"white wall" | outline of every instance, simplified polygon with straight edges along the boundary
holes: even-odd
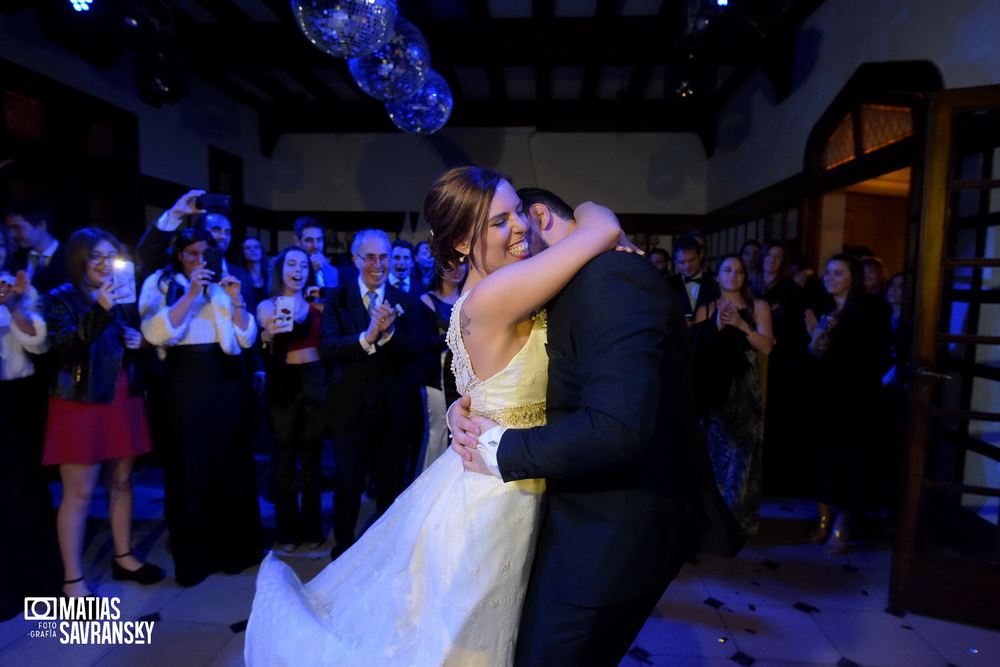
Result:
[[[706,160],[699,139],[690,134],[539,134],[525,128],[474,130],[447,127],[432,137],[417,137],[401,134],[286,135],[279,142],[274,155],[274,209],[279,210],[311,209],[328,210],[420,211],[428,184],[442,171],[457,164],[478,164],[509,172],[517,186],[541,186],[555,191],[572,205],[591,198],[624,213],[704,213]]]
[[[798,35],[794,93],[780,104],[775,105],[771,86],[764,75],[757,73],[720,111],[717,152],[709,162],[707,208],[711,211],[802,171],[805,144],[812,127],[861,63],[906,60],[931,60],[940,69],[947,89],[1000,83],[1000,3],[995,0],[914,0],[907,2],[872,2],[868,0],[826,0],[801,28]]]

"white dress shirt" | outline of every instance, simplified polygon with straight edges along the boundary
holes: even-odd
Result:
[[[233,303],[228,294],[216,283],[209,283],[206,296],[203,292],[198,295],[179,326],[175,327],[171,324],[166,299],[166,287],[159,284],[159,279],[165,270],[161,269],[149,276],[143,284],[139,299],[139,310],[142,321],[141,328],[144,337],[155,346],[161,357],[165,357],[165,348],[169,346],[214,343],[218,343],[224,352],[234,355],[254,344],[257,330],[255,318],[247,313],[247,327],[241,330],[233,323]],[[173,277],[185,291],[189,283],[186,277],[180,274]]]

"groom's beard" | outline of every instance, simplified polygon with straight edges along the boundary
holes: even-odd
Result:
[[[529,235],[529,247],[531,251],[531,255],[534,256],[538,254],[549,247],[549,246],[542,237],[540,233],[534,229],[531,229]]]

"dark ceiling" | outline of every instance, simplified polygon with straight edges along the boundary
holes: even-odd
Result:
[[[758,68],[767,73],[779,101],[790,91],[795,31],[823,0],[731,0],[723,7],[715,0],[399,0],[400,12],[420,29],[429,43],[432,68],[442,74],[452,90],[454,106],[447,128],[526,126],[549,132],[695,132],[712,154],[717,107]],[[262,145],[267,154],[282,134],[309,132],[399,132],[386,116],[382,103],[363,94],[353,81],[344,60],[326,54],[309,43],[297,27],[288,0],[90,0],[90,12],[73,12],[69,0],[42,0],[38,2],[8,2],[6,13],[33,10],[48,38],[102,66],[112,66],[128,49],[137,51],[137,88],[146,101],[164,105],[187,93],[186,78],[197,76],[259,111]]]

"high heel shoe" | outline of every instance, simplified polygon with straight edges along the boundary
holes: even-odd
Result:
[[[848,546],[847,542],[848,538],[846,530],[839,528],[835,528],[824,546],[826,553],[830,555],[841,555],[847,552]]]
[[[94,597],[93,593],[88,589],[84,583],[84,587],[87,592],[83,595],[71,595],[65,590],[67,586],[71,586],[84,581],[84,575],[71,580],[65,580],[62,582],[63,586],[61,593],[62,596],[67,598],[80,597]]]
[[[136,570],[132,571],[123,567],[114,560],[112,562],[112,573],[113,579],[121,581],[134,581],[142,585],[149,585],[157,583],[161,581],[165,578],[165,574],[161,568],[150,563],[145,563]],[[114,559],[123,558],[132,554],[132,550],[122,555],[113,554]]]
[[[821,514],[813,528],[807,533],[808,540],[812,543],[820,543],[825,541],[830,533],[830,529],[832,522],[832,515],[828,514]]]

